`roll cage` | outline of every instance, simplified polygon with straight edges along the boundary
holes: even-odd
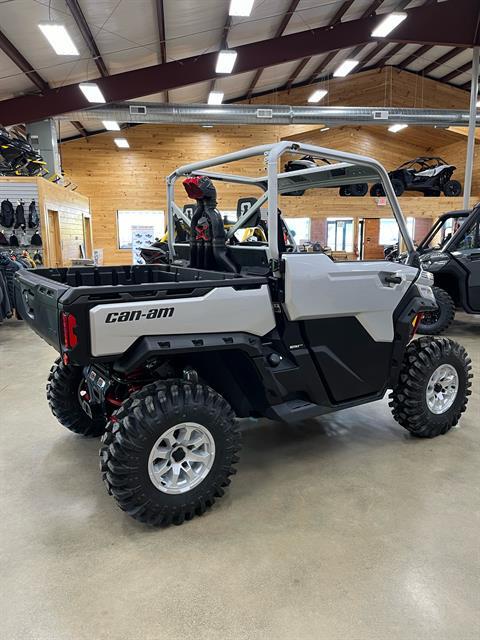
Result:
[[[408,170],[412,169],[415,171],[421,171],[436,168],[440,166],[448,165],[446,161],[439,157],[418,157],[413,160],[407,161],[400,165],[396,170]],[[417,170],[414,165],[418,165],[419,167]]]
[[[169,231],[174,228],[174,216],[189,222],[182,209],[175,203],[174,196],[175,183],[179,177],[200,176],[208,176],[211,180],[248,185],[264,191],[258,198],[227,232],[227,239],[231,238],[238,229],[242,228],[254,213],[264,204],[268,202],[268,238],[267,255],[277,276],[280,256],[278,241],[278,196],[289,192],[314,188],[332,188],[363,182],[378,182],[379,178],[382,183],[408,253],[407,263],[412,264],[416,254],[412,240],[409,235],[406,223],[386,169],[377,161],[368,157],[313,145],[286,141],[252,147],[209,159],[184,165],[178,168],[167,177],[168,244],[170,256],[175,257],[174,237]],[[211,168],[256,156],[264,158],[267,171],[265,175],[258,177],[210,171]],[[336,164],[329,164],[288,172],[278,172],[279,159],[286,153],[297,155],[308,155],[323,161],[333,160]]]

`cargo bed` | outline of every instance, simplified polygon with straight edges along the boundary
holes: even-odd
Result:
[[[266,277],[225,273],[171,265],[137,265],[129,266],[46,268],[18,271],[16,278],[16,291],[17,307],[22,318],[44,339],[59,352],[64,352],[62,329],[63,316],[73,315],[76,323],[74,332],[78,339],[78,345],[71,349],[71,358],[79,364],[86,363],[93,358],[90,349],[90,309],[100,305],[130,303],[146,301],[169,303],[170,299],[201,297],[213,289],[228,287],[239,289],[257,288],[268,283]],[[192,317],[192,332],[196,329]]]

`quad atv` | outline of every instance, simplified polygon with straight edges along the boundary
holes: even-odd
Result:
[[[431,272],[434,278],[433,290],[437,304],[437,309],[424,313],[418,327],[419,334],[437,335],[445,331],[454,320],[457,307],[471,314],[480,314],[480,204],[471,210],[455,211],[444,214],[436,222],[419,245],[418,251],[423,269]]]
[[[78,267],[16,272],[16,293],[22,317],[61,354],[51,369],[46,394],[53,413],[64,427],[84,436],[102,436],[100,455],[102,475],[107,488],[122,510],[137,520],[153,525],[179,524],[205,512],[223,494],[238,461],[240,434],[237,418],[251,416],[293,422],[381,399],[389,389],[394,419],[415,437],[430,438],[448,432],[465,412],[471,385],[471,362],[462,346],[446,338],[425,337],[411,341],[421,314],[435,309],[431,275],[421,269],[400,208],[385,169],[373,159],[314,146],[287,141],[255,147],[180,167],[167,178],[168,228],[174,230],[174,183],[181,178],[187,193],[196,203],[191,220],[189,244],[177,243],[169,233],[169,264],[116,267]],[[355,184],[359,178],[366,183],[382,180],[408,253],[405,263],[348,261],[336,262],[321,252],[301,253],[284,239],[278,205],[279,196],[296,191]],[[260,193],[227,231],[218,210],[215,183],[243,184]],[[268,239],[263,242],[233,241],[236,232],[245,226],[268,201]],[[279,160],[285,152],[329,159],[336,163],[278,173]],[[267,165],[266,175],[245,176],[215,172],[215,167],[255,157]],[[178,257],[189,261],[187,267],[174,265]]]
[[[421,192],[426,196],[439,196],[442,191],[445,196],[460,196],[462,192],[462,186],[460,182],[451,178],[456,167],[448,164],[442,159],[438,157],[419,157],[401,164],[396,170],[389,172],[390,180],[397,196],[401,196],[406,191],[414,191]],[[375,183],[370,190],[370,195],[376,197],[384,196],[385,192],[381,183]]]

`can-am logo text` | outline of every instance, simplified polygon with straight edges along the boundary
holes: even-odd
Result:
[[[154,308],[146,311],[138,310],[133,311],[111,312],[106,316],[105,323],[129,322],[144,319],[150,320],[162,318],[169,318],[173,316],[174,312],[174,307],[168,307],[164,308]]]

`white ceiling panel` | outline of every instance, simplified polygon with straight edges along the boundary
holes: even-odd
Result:
[[[472,49],[466,49],[450,60],[436,69],[432,71],[429,75],[435,78],[441,78],[451,72],[467,63],[472,60]],[[456,78],[454,82],[457,82]]]
[[[164,10],[166,26],[167,50],[167,57],[169,61],[189,57],[218,49],[221,41],[222,33],[228,14],[228,3],[215,0],[167,0],[164,4]]]
[[[17,94],[32,92],[38,90],[35,86],[4,53],[0,51],[0,97],[12,97]]]
[[[415,71],[420,71],[429,65],[430,63],[439,58],[450,50],[451,50],[451,47],[443,46],[435,46],[425,52],[422,56],[418,58],[408,66],[408,69]]]
[[[280,88],[285,85],[288,79],[297,66],[299,61],[294,61],[266,68],[263,72],[256,87],[255,92],[267,91],[273,88]]]
[[[228,39],[228,43],[230,47],[239,46],[251,42],[273,38],[282,21],[284,15],[290,4],[291,0],[256,0],[251,15],[243,18],[239,17],[233,17]]]
[[[54,53],[50,45],[39,29],[37,24],[47,22],[49,17],[48,1],[36,2],[29,0],[15,0],[14,2],[2,3],[0,9],[0,22],[2,30],[13,44],[47,82],[54,84],[62,84],[66,82],[73,82],[85,75],[87,60],[79,61],[79,56],[59,56]],[[52,3],[51,14],[52,19],[64,24],[81,54],[80,59],[84,51],[83,39],[63,0]]]
[[[290,20],[285,31],[285,35],[316,28],[322,26],[327,25],[335,14],[342,3],[341,1],[335,2],[328,0],[321,1],[317,0],[300,0],[299,4],[294,14]]]
[[[194,84],[173,90],[169,92],[170,102],[183,103],[204,103],[207,101],[210,85],[209,81]]]
[[[132,2],[109,0],[82,0],[80,5],[91,30],[98,48],[110,73],[116,73],[158,63],[160,49],[155,8],[153,0],[136,0]]]
[[[217,80],[215,84],[215,89],[224,92],[224,100],[229,100],[244,96],[246,94],[256,72],[247,72],[249,73],[244,73],[233,76],[225,77]]]
[[[399,64],[418,49],[419,45],[417,44],[407,44],[394,55],[388,59],[388,64],[394,66]]]

